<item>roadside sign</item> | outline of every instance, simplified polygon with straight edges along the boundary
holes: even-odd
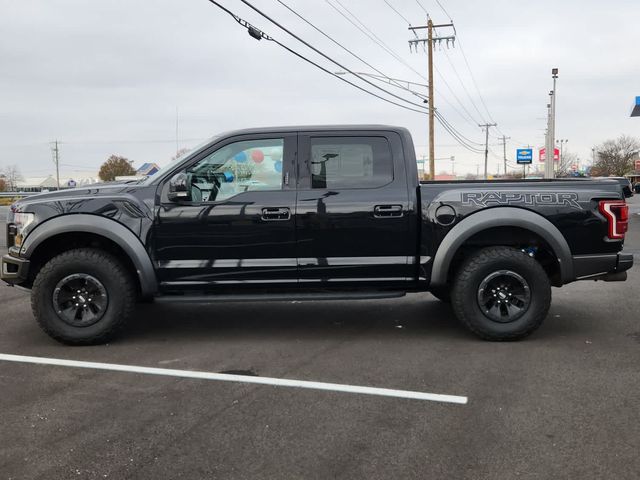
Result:
[[[533,149],[529,148],[525,149],[517,149],[516,152],[516,160],[518,164],[531,164],[533,159]]]
[[[639,171],[640,169],[640,160],[635,160],[634,163],[634,170]]]
[[[545,162],[546,160],[546,148],[541,148],[539,151],[539,158],[540,162]],[[558,161],[559,160],[560,152],[558,148],[554,148],[554,161]]]

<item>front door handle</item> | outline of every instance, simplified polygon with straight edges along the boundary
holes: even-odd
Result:
[[[402,205],[376,205],[374,208],[374,217],[378,218],[399,217],[403,217],[403,209]]]
[[[262,212],[261,219],[264,221],[285,221],[290,219],[291,215],[290,209],[287,207],[266,207],[262,208]]]

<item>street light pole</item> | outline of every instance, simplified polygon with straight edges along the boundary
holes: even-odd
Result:
[[[558,77],[558,68],[552,68],[553,88],[550,93],[551,99],[551,104],[548,125],[547,144],[545,147],[545,178],[549,179],[553,179],[555,175],[554,168],[555,138],[555,120],[556,98],[556,81]]]
[[[559,158],[559,168],[564,165],[563,164],[564,159],[563,156],[563,147],[568,141],[568,139],[558,139],[557,138],[556,143],[558,143],[560,147]],[[564,167],[566,170],[566,165]]]

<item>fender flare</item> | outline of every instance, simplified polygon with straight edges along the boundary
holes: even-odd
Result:
[[[563,285],[575,280],[571,251],[565,238],[555,225],[541,215],[524,209],[509,207],[497,207],[477,212],[464,219],[449,231],[438,248],[434,259],[431,277],[431,284],[435,286],[442,286],[446,284],[450,266],[455,254],[462,244],[474,235],[484,230],[497,227],[517,227],[529,230],[537,234],[547,242],[558,260]]]
[[[142,296],[147,297],[156,293],[158,288],[157,280],[153,264],[144,246],[138,237],[130,230],[116,221],[105,217],[87,214],[74,214],[55,217],[37,226],[27,235],[20,251],[20,255],[29,259],[38,246],[47,239],[59,234],[77,232],[96,234],[106,238],[117,244],[128,256],[136,270],[140,284]]]

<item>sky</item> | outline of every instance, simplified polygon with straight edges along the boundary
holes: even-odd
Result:
[[[50,142],[59,140],[61,178],[93,175],[111,153],[126,156],[138,166],[145,162],[167,163],[179,148],[190,147],[219,132],[246,127],[287,125],[372,123],[406,126],[412,133],[419,158],[427,154],[428,116],[392,105],[360,91],[294,56],[273,42],[255,40],[234,19],[207,0],[177,0],[88,2],[79,0],[0,0],[0,168],[17,164],[25,177],[45,176],[54,172]],[[558,67],[556,138],[568,139],[564,148],[588,162],[593,145],[622,134],[640,137],[640,118],[629,118],[633,99],[640,94],[640,1],[540,0],[534,2],[517,0],[440,0],[441,8],[435,0],[339,0],[386,48],[381,47],[336,11],[352,19],[336,0],[281,0],[305,18],[388,77],[426,84],[427,54],[422,50],[410,52],[408,24],[425,25],[427,11],[436,24],[454,21],[457,40],[454,46],[435,48],[435,106],[439,113],[481,151],[485,136],[478,123],[498,123],[490,132],[489,171],[503,170],[502,134],[508,136],[505,153],[513,165],[516,147],[543,145],[552,68]],[[296,17],[276,0],[251,0],[255,6],[353,72],[376,72]],[[485,154],[468,151],[437,124],[435,139],[437,172],[451,170],[451,155],[457,174],[481,172]],[[274,38],[332,71],[344,70],[322,58],[238,0],[218,0],[221,4]],[[420,97],[382,82],[381,87],[423,108]],[[453,35],[452,29],[441,28],[439,35]],[[362,86],[385,95],[366,83]],[[426,93],[418,84],[413,89]]]

